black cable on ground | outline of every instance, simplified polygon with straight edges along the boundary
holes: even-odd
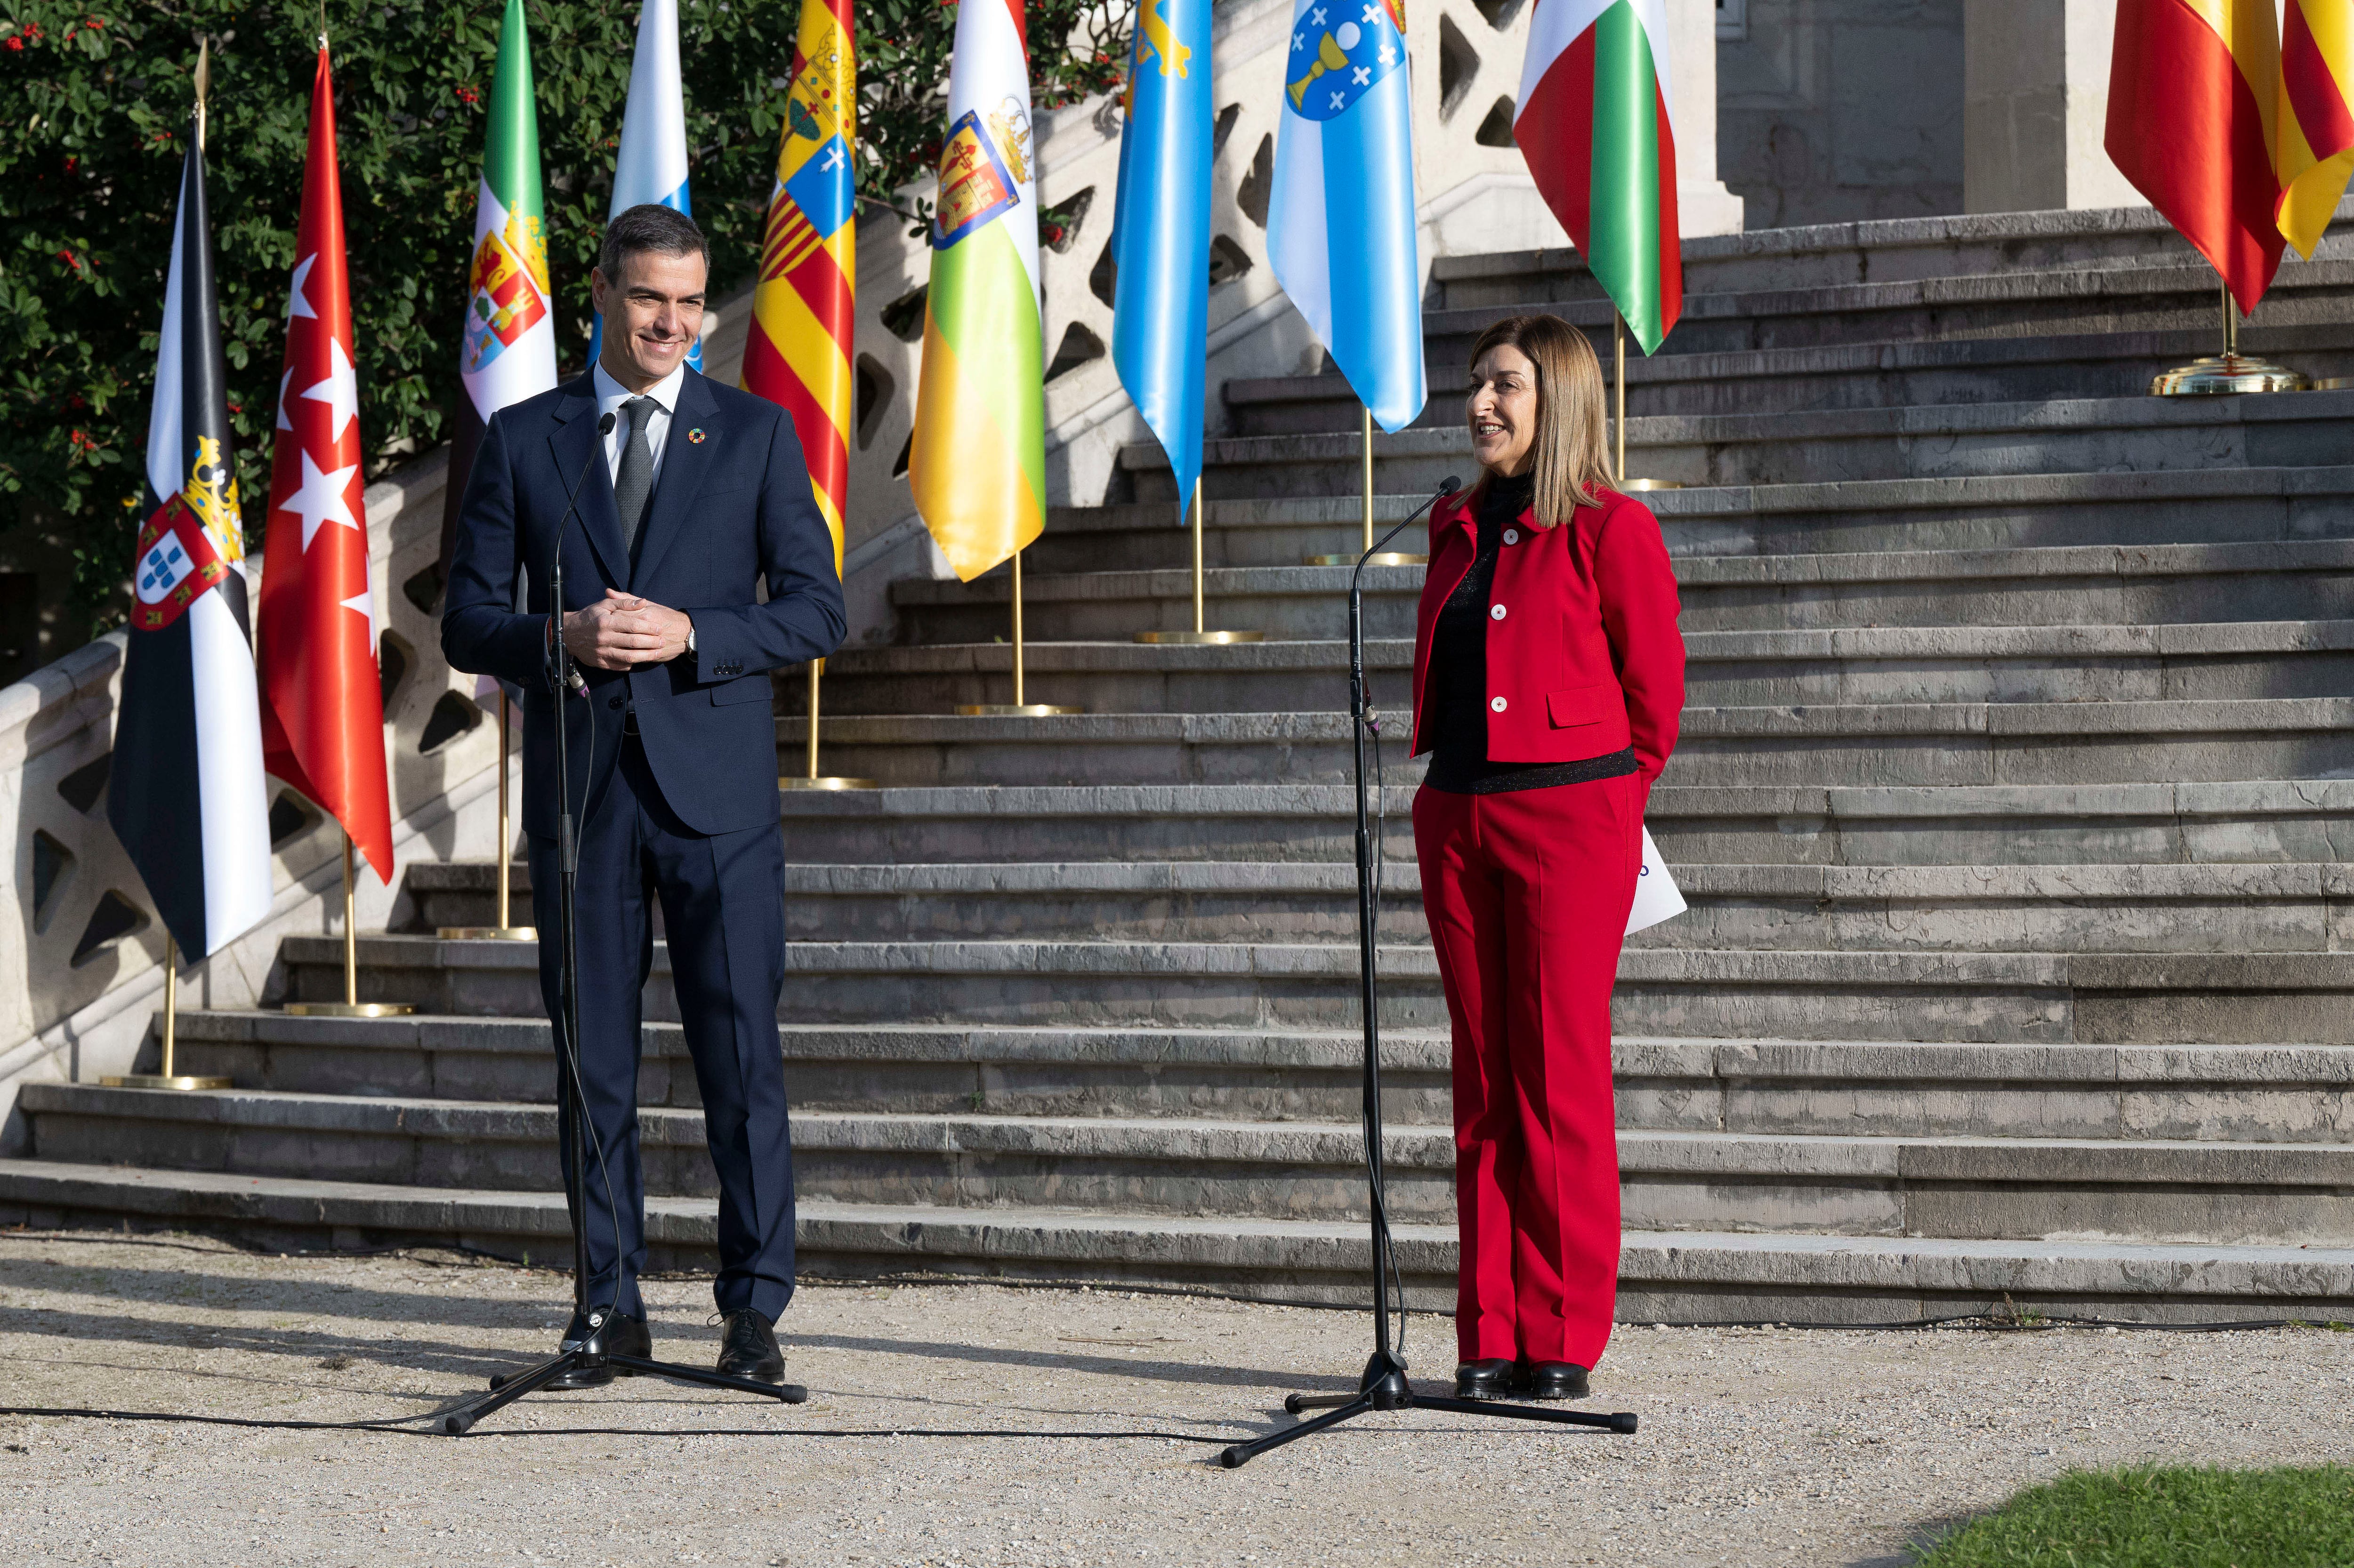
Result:
[[[1063,1438],[1103,1441],[1153,1439],[1221,1446],[1233,1442],[1233,1436],[1143,1430],[1065,1431],[1026,1429],[845,1428],[765,1427],[734,1428],[640,1428],[594,1426],[481,1431],[467,1436],[509,1437],[605,1436],[776,1436],[854,1438],[892,1437],[984,1438]],[[341,1422],[237,1417],[167,1412],[127,1411],[77,1407],[0,1407],[0,1415],[43,1419],[85,1419],[215,1425],[252,1429],[318,1431],[370,1431],[407,1436],[443,1438],[440,1433],[419,1429],[412,1424],[438,1418],[440,1412],[387,1419]]]

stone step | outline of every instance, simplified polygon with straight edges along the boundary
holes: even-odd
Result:
[[[2192,701],[2336,696],[2354,690],[2354,620],[2200,622],[2168,625],[1889,627],[1788,631],[1695,631],[1685,634],[1687,701],[1694,707],[1876,703]],[[1036,702],[1078,706],[1089,714],[1212,714],[1346,708],[1348,654],[1344,642],[1299,641],[1217,646],[1090,642],[1038,642],[1025,648],[1025,695]],[[1005,644],[976,643],[858,649],[828,660],[822,705],[829,717],[942,713],[956,705],[993,701],[1010,687],[1011,651]],[[1412,643],[1386,637],[1368,642],[1364,662],[1378,708],[1400,714],[1411,704]],[[788,677],[778,683],[778,709],[788,715],[806,714],[806,683]],[[786,751],[779,764],[789,774],[803,757]]]
[[[1681,786],[1808,784],[1946,786],[2127,783],[2164,778],[2183,781],[2327,777],[2354,768],[2354,698],[2284,698],[2206,702],[1868,704],[1687,708],[1666,779]],[[1341,783],[1353,776],[1346,715],[1296,713],[1093,714],[1033,718],[923,715],[831,716],[822,727],[826,766],[891,786],[1027,785],[1056,780],[1110,783],[1141,777],[1204,784],[1266,782]],[[779,718],[776,728],[784,758],[801,754],[807,719]],[[1414,782],[1426,761],[1391,758],[1395,782]]]
[[[1932,341],[2167,332],[2219,334],[2215,273],[2201,260],[2171,264],[2009,270],[1989,274],[1685,294],[1681,320],[1661,346],[1662,354],[1683,355]],[[1498,320],[1536,310],[1552,313],[1606,341],[1614,310],[1608,300],[1586,294],[1588,275],[1566,275],[1567,291],[1548,291],[1540,276],[1526,274],[1485,291],[1490,302],[1425,310],[1423,323],[1426,355],[1433,363],[1463,365],[1477,336]],[[2291,260],[2282,267],[2264,302],[2261,325],[2277,332],[2344,323],[2354,260],[2337,256],[2311,262]],[[1553,291],[1573,291],[1583,297],[1548,300]]]
[[[2338,466],[2123,471],[1842,481],[1804,484],[1702,486],[1646,493],[1642,500],[1658,516],[1671,555],[1738,556],[2078,546],[2110,546],[2329,538],[2354,534],[2354,468]],[[1120,503],[1098,507],[1054,509],[1042,537],[1025,552],[1025,575],[1191,568],[1191,535],[1171,503]],[[1204,559],[1208,567],[1299,566],[1306,557],[1362,548],[1361,504],[1353,495],[1218,501],[1205,505]],[[1376,495],[1377,534],[1406,517],[1426,496]],[[1415,553],[1426,549],[1420,524],[1399,536]]]
[[[1625,1224],[1634,1229],[1942,1237],[2080,1238],[2292,1245],[2340,1237],[2354,1226],[2354,1147],[2109,1139],[1809,1136],[1633,1129],[1617,1135]],[[1064,1208],[1156,1216],[1347,1221],[1368,1218],[1359,1127],[1341,1122],[802,1113],[793,1118],[795,1183],[801,1200],[974,1210]],[[143,1168],[413,1186],[536,1192],[561,1184],[554,1107],[227,1090],[203,1095],[39,1083],[22,1091],[33,1158],[81,1165],[110,1158]],[[1391,1128],[1383,1141],[1392,1220],[1443,1226],[1454,1221],[1455,1144],[1451,1127]],[[646,1192],[665,1196],[716,1196],[699,1109],[643,1108],[638,1133]]]
[[[1986,1313],[2126,1318],[2162,1322],[2340,1318],[2354,1289],[2354,1248],[2034,1241],[1628,1232],[1623,1239],[1618,1309],[1622,1321],[1879,1323]],[[811,1202],[798,1207],[797,1255],[811,1277],[940,1276],[1211,1290],[1269,1299],[1361,1307],[1369,1302],[1370,1243],[1361,1224],[1302,1221],[1240,1221],[1036,1210],[973,1210]],[[443,1189],[0,1160],[0,1224],[204,1230],[269,1247],[464,1245],[546,1265],[568,1266],[570,1245],[561,1193]],[[648,1199],[648,1267],[707,1271],[716,1265],[716,1207],[709,1199]],[[1454,1301],[1457,1259],[1451,1226],[1394,1225],[1397,1266],[1415,1311],[1446,1311]],[[1416,1361],[1446,1364],[1445,1329],[1417,1323],[1408,1342]]]
[[[1691,910],[1629,938],[1636,947],[2064,952],[2318,952],[2354,948],[2354,869],[2310,863],[2205,865],[1907,866],[1681,865],[1670,868]],[[1352,864],[1297,861],[1067,862],[787,864],[784,901],[789,939],[879,941],[1044,938],[1179,941],[1335,941],[1354,938],[1356,881]],[[1381,927],[1385,942],[1425,943],[1419,867],[1408,860],[1387,866]],[[489,925],[494,912],[488,864],[445,862],[438,895],[451,925]],[[421,907],[427,902],[412,874],[409,893]]]
[[[1676,560],[1684,631],[1780,631],[1833,627],[2152,625],[2210,621],[2354,619],[2354,539],[2133,546],[2073,546],[2047,547],[1685,556]],[[1024,577],[1024,628],[1033,643],[1131,641],[1136,631],[1192,627],[1191,575],[1165,569]],[[1275,641],[1328,641],[1345,637],[1348,568],[1304,567],[1225,568],[1204,574],[1209,626],[1261,631]],[[892,585],[905,641],[916,644],[986,644],[1010,624],[1007,577],[1000,570],[967,583],[909,578]],[[1362,583],[1367,637],[1410,639],[1426,569],[1420,566],[1367,567]]]
[[[1631,948],[1620,959],[1613,1026],[1623,1033],[1820,1040],[1877,1035],[1956,1043],[2234,1044],[2354,1042],[2354,952],[2211,955]],[[1349,1028],[1358,1015],[1357,957],[1353,944],[1111,941],[802,941],[789,944],[779,1021],[795,1023],[1161,1026],[1233,1029]],[[536,945],[380,936],[360,939],[360,1000],[406,1002],[433,1012],[532,1017],[540,1012]],[[1442,1028],[1447,1022],[1429,948],[1387,944],[1380,956],[1383,1019],[1396,1027]],[[291,938],[281,948],[287,1001],[340,999],[342,943],[332,938]],[[665,946],[657,942],[644,1006],[648,1019],[675,1020]]]
[[[2346,422],[2354,412],[2354,390],[2232,398],[2155,398],[2148,396],[1942,406],[1872,408],[1724,416],[1655,416],[1627,420],[1628,469],[1637,475],[1689,485],[1749,485],[2071,472],[2345,465],[2354,454]],[[1361,439],[1354,432],[1230,438],[1204,443],[1203,483],[1210,500],[1354,495],[1361,483]],[[1376,489],[1426,494],[1448,475],[1468,482],[1477,475],[1468,430],[1453,425],[1374,435]],[[1173,503],[1178,495],[1166,454],[1155,441],[1123,447],[1119,461],[1140,502]]]
[[[2027,272],[2092,271],[2134,267],[2179,268],[2195,265],[2201,258],[2152,207],[2131,207],[1913,217],[1763,229],[1684,239],[1682,256],[1687,294],[1814,288]],[[1433,260],[1430,281],[1438,303],[1452,307],[1543,299],[1600,299],[1601,291],[1576,249],[1566,248],[1444,256]],[[2317,250],[2316,260],[2348,255],[2354,202],[2342,202]]]
[[[2354,1047],[2317,1045],[2014,1045],[1741,1040],[1621,1035],[1614,1044],[1618,1122],[1622,1128],[1784,1135],[2030,1137],[2344,1144],[2354,1127]],[[1360,1109],[1362,1035],[1353,1031],[785,1025],[779,1029],[788,1090],[796,1112],[1347,1121]],[[538,1019],[415,1015],[376,1020],[313,1019],[258,1011],[183,1013],[177,1046],[192,1071],[233,1076],[239,1087],[299,1094],[548,1104],[556,1091],[548,1027]],[[1388,1030],[1383,1035],[1384,1118],[1400,1127],[1450,1125],[1449,1047],[1446,1031]],[[638,1098],[642,1106],[694,1108],[702,1103],[679,1026],[646,1023]]]
[[[2335,863],[2347,858],[2341,822],[2354,808],[2354,780],[2298,780],[2059,786],[1911,787],[1683,787],[1666,781],[1652,790],[1646,820],[1671,864],[1930,865],[2137,864]],[[927,788],[786,793],[782,805],[788,856],[807,863],[1068,860],[1349,862],[1353,859],[1353,793],[1345,785],[1278,785]],[[1393,866],[1413,863],[1412,788],[1393,784],[1382,797],[1378,832]]]

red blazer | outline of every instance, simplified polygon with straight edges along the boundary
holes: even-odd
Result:
[[[1681,602],[1659,524],[1645,504],[1606,490],[1597,504],[1577,507],[1569,520],[1549,530],[1533,525],[1533,507],[1503,535],[1493,583],[1486,643],[1489,758],[1498,762],[1535,763],[1580,761],[1633,747],[1645,788],[1654,782],[1675,747],[1684,694],[1685,649],[1677,624]],[[1473,563],[1478,531],[1470,490],[1441,501],[1429,522],[1430,564],[1418,608],[1413,681],[1416,720],[1412,755],[1426,750],[1424,697],[1437,616]]]

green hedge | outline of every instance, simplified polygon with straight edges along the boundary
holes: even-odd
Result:
[[[266,504],[270,403],[299,200],[315,45],[323,19],[332,44],[366,440],[372,472],[440,440],[458,387],[455,364],[500,0],[262,3],[215,0],[93,9],[51,0],[19,0],[0,26],[0,330],[10,344],[0,377],[0,489],[15,495],[21,525],[63,526],[77,559],[76,601],[92,610],[113,601],[128,569],[174,199],[192,111],[196,38],[214,41],[207,146],[231,399],[248,532],[258,547]],[[586,356],[588,270],[602,231],[634,40],[637,0],[528,0],[561,365],[577,371]],[[757,263],[798,9],[772,1],[681,0],[681,47],[695,213],[712,238],[716,287],[739,283]],[[925,175],[938,146],[954,10],[950,0],[870,0],[858,5],[864,119],[860,188],[876,198]],[[1125,57],[1126,5],[1106,14],[1078,0],[1031,0],[1034,94],[1042,109],[1073,101],[1111,85]]]

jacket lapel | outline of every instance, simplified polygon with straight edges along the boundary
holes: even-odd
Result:
[[[647,508],[632,584],[651,583],[661,558],[688,524],[694,503],[712,467],[724,437],[716,419],[717,406],[702,375],[691,371],[684,377],[675,410],[664,444],[660,473]]]
[[[579,482],[576,514],[610,583],[623,587],[629,582],[629,564],[621,535],[610,471],[598,440],[593,377],[584,376],[565,386],[565,395],[554,411],[557,428],[550,435],[550,446],[565,494],[569,494],[576,481]],[[557,514],[557,527],[565,526],[565,514]]]

